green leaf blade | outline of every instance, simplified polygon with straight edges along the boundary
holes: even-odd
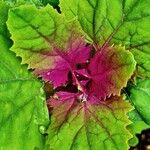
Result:
[[[67,1],[62,0],[60,1],[60,5],[62,12],[63,13],[64,13],[66,18],[69,20],[71,20],[77,17],[78,11],[78,4],[79,0],[73,1],[75,0],[65,0]]]
[[[150,125],[150,113],[149,109],[150,99],[150,80],[149,78],[147,79],[141,79],[137,80],[137,85],[135,85],[131,88],[130,92],[131,94],[131,101],[133,104],[135,108],[143,120],[144,121],[149,125]]]
[[[39,126],[47,126],[49,121],[47,109],[45,104],[43,91],[42,88],[42,84],[29,72],[27,70],[26,66],[20,65],[20,60],[16,58],[14,53],[10,52],[9,49],[11,45],[11,41],[8,38],[6,26],[6,23],[8,11],[8,7],[2,2],[0,2],[0,14],[3,13],[3,16],[0,16],[2,24],[0,22],[0,28],[5,34],[0,33],[0,71],[1,69],[0,78],[0,107],[1,111],[0,116],[0,149],[5,149],[9,150],[16,149],[22,149],[26,150],[31,149],[41,149],[43,148],[45,137],[39,132]]]
[[[36,147],[41,149],[42,148],[44,143],[44,139],[43,135],[40,134],[38,126],[38,122],[36,122],[35,113],[36,109],[34,103],[39,100],[39,97],[37,89],[39,89],[41,86],[38,82],[34,81],[28,79],[27,81],[13,81],[13,83],[8,81],[2,84],[1,83],[0,89],[1,93],[0,95],[1,97],[0,102],[1,100],[0,108],[3,113],[1,113],[0,118],[1,129],[0,131],[1,137],[0,144],[0,148],[11,150],[12,149],[24,149],[26,150],[30,148],[30,149],[34,149]],[[23,94],[28,91],[27,90],[25,89],[32,88],[32,94],[29,95],[29,93]],[[35,99],[35,102],[32,100]]]
[[[111,100],[106,104],[92,105],[87,102],[78,104],[71,99],[61,102],[53,100],[52,99],[51,103],[61,103],[56,105],[53,109],[51,119],[51,124],[48,130],[48,137],[45,149],[58,149],[61,147],[62,150],[68,150],[73,149],[71,150],[79,149],[88,150],[103,149],[112,150],[110,149],[119,150],[121,149],[124,150],[128,149],[127,141],[131,138],[131,134],[127,131],[126,126],[130,124],[130,122],[127,117],[125,113],[131,110],[131,106],[126,102],[118,98],[113,98],[111,102]]]
[[[150,11],[149,7],[150,1],[148,0],[135,0],[131,1],[129,0],[123,1],[117,0],[112,2],[111,0],[88,0],[76,1],[76,4],[73,0],[71,3],[68,2],[65,3],[65,0],[62,0],[62,10],[66,16],[70,14],[68,18],[72,18],[75,16],[77,17],[80,24],[85,32],[95,45],[102,47],[107,44],[112,45],[112,44],[125,46],[127,50],[128,49],[133,53],[137,62],[137,75],[141,77],[150,77],[150,60],[149,56],[150,40],[150,32],[149,28],[150,20]],[[74,4],[71,8],[70,4],[72,3]]]
[[[7,24],[9,29],[12,36],[13,37],[11,37],[14,42],[14,44],[12,48],[11,48],[16,54],[22,58],[22,63],[25,64],[29,64],[29,68],[35,68],[46,69],[51,63],[48,58],[46,54],[45,56],[43,53],[44,51],[46,53],[51,51],[52,50],[54,46],[56,46],[60,48],[65,47],[65,44],[69,37],[63,17],[54,10],[51,6],[47,5],[45,8],[39,9],[32,5],[24,5],[10,10]]]

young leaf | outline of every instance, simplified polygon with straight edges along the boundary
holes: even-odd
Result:
[[[150,0],[135,0],[131,1],[127,0],[121,1],[117,0],[112,2],[112,0],[89,0],[75,1],[71,0],[71,2],[68,0],[62,0],[61,8],[63,13],[70,19],[72,17],[77,16],[80,23],[83,29],[88,36],[92,39],[95,44],[99,43],[104,46],[109,43],[118,44],[122,44],[133,53],[137,62],[137,72],[139,76],[148,77],[150,76],[150,55],[149,51],[150,45],[150,32],[149,28],[150,20],[150,8],[149,10]]]
[[[46,106],[41,83],[37,81],[35,77],[28,72],[26,67],[20,65],[20,61],[15,56],[15,54],[9,51],[12,42],[8,38],[6,26],[7,15],[8,11],[8,7],[2,2],[0,2],[0,111],[1,109],[0,118],[0,149],[14,150],[16,149],[20,150],[22,149],[26,150],[38,148],[36,149],[42,149],[44,144],[45,137],[41,134],[39,130],[39,126],[47,127],[48,122],[48,114]]]
[[[57,11],[52,8],[52,7],[48,5],[44,8],[38,9],[34,6],[30,5],[24,5],[10,10],[7,24],[10,31],[12,35],[11,39],[15,42],[14,43],[13,47],[11,48],[17,55],[22,57],[22,63],[25,64],[29,64],[29,68],[33,68],[46,69],[50,66],[51,66],[51,62],[48,56],[44,54],[47,53],[51,51],[54,47],[64,48],[66,46],[66,42],[70,37],[70,32],[67,31],[69,30],[66,26],[63,16],[57,13]],[[68,25],[69,27],[69,22]]]
[[[57,50],[59,51],[55,51],[50,55],[49,56],[50,58],[53,63],[50,67],[49,65],[49,69],[45,70],[40,70],[36,69],[35,73],[39,75],[44,79],[42,80],[48,81],[53,83],[54,87],[56,87],[60,86],[64,84],[68,81],[68,76],[69,72],[74,72],[72,71],[77,70],[77,64],[87,63],[85,62],[89,59],[91,50],[91,46],[86,46],[83,39],[79,39],[71,42],[70,42],[69,46],[65,52],[63,51],[64,52]]]
[[[91,78],[92,80],[90,85],[89,86],[89,90],[90,94],[96,95],[98,97],[104,99],[107,97],[105,96],[116,95],[120,95],[120,92],[122,88],[126,86],[127,82],[133,73],[133,72],[135,68],[135,64],[136,64],[132,54],[128,51],[127,51],[122,47],[109,47],[99,52],[96,53],[96,54],[91,60],[88,68],[90,72]]]
[[[92,46],[86,46],[84,42],[82,39],[78,39],[80,40],[73,41],[69,48],[64,52],[59,51],[55,51],[50,56],[49,54],[51,62],[53,62],[52,66],[49,66],[49,69],[45,70],[37,70],[37,68],[35,72],[39,75],[46,81],[52,82],[55,88],[59,86],[65,85],[71,81],[68,77],[69,73],[70,73],[74,84],[80,84],[80,88],[82,85],[86,91],[87,89],[88,95],[94,95],[100,99],[100,100],[105,99],[108,95],[108,97],[113,94],[114,95],[120,95],[120,92],[122,88],[126,86],[127,82],[130,78],[135,68],[135,61],[132,54],[128,51],[127,51],[122,47],[108,47],[100,51],[97,51],[95,55],[91,57]],[[76,82],[78,79],[78,83]]]
[[[128,102],[123,101],[121,98],[116,97],[108,100],[106,103],[96,104],[92,105],[90,101],[79,103],[81,97],[76,94],[65,93],[58,94],[59,100],[53,99],[49,100],[50,111],[52,107],[51,126],[50,124],[48,131],[48,138],[46,142],[46,146],[45,149],[58,149],[61,147],[62,150],[79,149],[85,150],[89,149],[93,150],[98,149],[106,149],[127,150],[128,146],[127,141],[132,137],[125,127],[130,123],[126,115],[126,114],[131,108]]]
[[[150,79],[138,79],[136,85],[133,86],[130,91],[131,96],[130,97],[131,101],[133,104],[136,110],[143,120],[144,121],[149,125],[150,125],[150,112],[149,108],[150,102]]]

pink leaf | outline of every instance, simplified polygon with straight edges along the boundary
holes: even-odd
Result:
[[[86,46],[83,40],[84,39],[80,39],[70,43],[70,44],[67,50],[65,51],[55,50],[55,52],[49,56],[51,61],[53,62],[51,66],[49,66],[49,69],[45,70],[36,70],[35,72],[45,80],[53,83],[54,87],[56,87],[60,86],[64,84],[68,81],[68,73],[76,71],[78,63],[79,64],[86,63],[90,56],[91,47],[90,46]]]
[[[88,68],[90,72],[91,77],[91,81],[89,85],[89,93],[96,96],[100,99],[104,99],[107,97],[108,97],[113,94],[114,95],[120,95],[120,92],[122,88],[126,86],[127,82],[133,73],[133,72],[135,68],[135,62],[131,53],[127,51],[122,47],[107,47],[101,51],[96,53],[95,55],[91,60]]]

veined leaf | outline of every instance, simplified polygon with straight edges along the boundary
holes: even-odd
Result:
[[[46,70],[36,70],[35,72],[43,78],[43,80],[50,82],[54,85],[55,89],[56,87],[65,85],[70,82],[74,84],[74,85],[79,83],[83,88],[87,90],[88,94],[97,96],[101,100],[112,95],[120,95],[121,89],[127,85],[127,81],[129,80],[135,69],[136,64],[132,53],[124,49],[124,47],[108,47],[100,51],[96,52],[96,54],[91,58],[90,54],[92,50],[92,46],[86,46],[83,40],[81,39],[72,42],[66,52],[56,51],[49,55],[50,59],[53,64]],[[71,77],[69,79],[69,72]]]
[[[51,124],[47,132],[48,136],[45,149],[53,149],[70,150],[70,149],[74,150],[78,149],[87,150],[103,149],[110,150],[127,150],[128,146],[127,141],[132,137],[125,127],[130,123],[126,115],[126,114],[131,108],[128,102],[123,101],[121,98],[116,97],[107,101],[107,102],[99,104],[91,105],[90,101],[85,101],[81,103],[77,100],[75,95],[66,93],[62,93],[61,96],[63,95],[62,100],[58,94],[59,100],[53,99],[49,100],[49,107],[52,108]]]
[[[131,51],[134,55],[137,62],[137,72],[139,76],[150,77],[150,51],[149,53],[150,45],[150,32],[149,28],[150,20],[150,8],[149,10],[150,0],[127,0],[119,1],[121,0],[116,0],[112,2],[112,0],[84,0],[80,1],[66,0],[62,0],[61,5],[62,12],[66,15],[68,19],[72,18],[77,17],[83,29],[88,36],[92,39],[95,44],[100,44],[103,48],[107,44],[117,44],[115,45],[121,44]]]
[[[130,97],[131,101],[133,104],[138,114],[140,115],[144,122],[145,121],[149,126],[150,124],[150,112],[149,108],[150,100],[150,79],[138,79],[136,85],[133,85],[133,86],[130,91],[131,96]]]
[[[79,0],[67,0],[63,1],[65,0],[60,0],[60,6],[62,9],[62,13],[64,13],[66,18],[70,20],[71,20],[77,17],[78,11],[78,4]]]
[[[76,94],[83,91],[84,95],[96,96],[99,101],[92,100],[90,101],[85,100],[85,98],[78,100],[70,95],[67,96],[67,101],[56,100],[51,100],[49,104],[53,107],[52,116],[52,123],[49,128],[48,133],[49,133],[45,149],[59,149],[61,146],[63,150],[76,149],[91,149],[95,150],[96,148],[111,149],[128,149],[127,141],[131,138],[125,127],[129,124],[126,114],[130,109],[127,103],[120,99],[115,100],[114,98],[108,103],[106,103],[100,99],[106,98],[113,94],[115,95],[119,95],[121,90],[126,84],[133,72],[135,67],[135,62],[131,53],[126,50],[129,50],[133,53],[137,63],[136,75],[146,77],[150,77],[149,41],[150,37],[149,30],[149,26],[150,12],[148,6],[150,0],[122,0],[124,1],[116,0],[115,1],[109,0],[73,0],[61,0],[62,15],[58,13],[48,5],[47,7],[38,9],[34,6],[30,5],[18,7],[10,10],[7,24],[11,34],[14,43],[12,50],[19,56],[21,56],[23,64],[29,64],[29,68],[35,68],[38,70],[48,70],[42,77],[46,75],[54,84],[54,86],[60,86],[68,81],[69,72],[72,72],[71,81],[55,90],[65,89],[73,85],[76,89],[71,92],[77,93]],[[62,50],[68,50],[67,47],[68,42],[72,36],[70,30],[70,24],[74,31],[78,34],[77,28],[74,29],[74,24],[72,27],[72,21],[76,22],[76,18],[84,31],[83,35],[88,35],[88,40],[93,41],[92,45],[97,51],[88,59],[89,54],[85,59],[88,63],[85,64],[81,61],[79,65],[87,69],[86,72],[78,68],[76,64],[76,60],[72,57],[74,61],[72,71],[69,66],[63,76],[58,70],[63,70],[66,62],[61,63],[61,61],[55,66],[54,59],[52,59],[53,50],[60,50],[63,56]],[[149,113],[147,109],[149,97],[144,95],[146,100],[141,102],[136,87],[131,88],[131,98],[138,114],[137,118],[143,118],[149,124]],[[50,69],[56,69],[57,72],[48,77]],[[141,86],[147,89],[146,85],[138,83],[137,86]],[[112,44],[116,45],[112,49],[110,48]],[[72,75],[75,79],[75,83],[73,80]],[[65,16],[68,20],[66,23]],[[58,80],[59,76],[62,80]],[[83,55],[78,55],[79,58]],[[58,82],[54,81],[56,78]]]
[[[127,51],[122,47],[117,46],[115,47],[108,47],[105,49],[101,50],[101,52],[97,52],[96,54],[91,60],[88,68],[90,72],[92,81],[91,80],[91,84],[89,84],[89,90],[90,94],[96,95],[98,97],[104,99],[107,97],[109,97],[111,95],[120,95],[120,92],[122,88],[126,86],[128,80],[129,80],[135,69],[135,66],[136,64],[132,54],[128,51]]]
[[[11,37],[14,42],[14,44],[12,48],[11,48],[17,55],[22,57],[22,63],[25,64],[29,64],[29,68],[47,69],[50,65],[51,67],[51,62],[46,54],[50,52],[54,47],[61,48],[61,49],[65,47],[67,43],[66,42],[70,37],[71,30],[73,30],[73,28],[74,24],[73,26],[68,23],[70,22],[67,23],[67,27],[63,16],[57,13],[57,11],[52,8],[52,7],[48,5],[44,8],[38,9],[34,6],[30,5],[24,5],[10,10],[7,24],[9,29],[12,36],[13,37]],[[68,28],[72,28],[72,29],[68,29]]]
[[[78,71],[79,73],[79,70],[77,70],[77,65],[79,65],[83,63],[85,64],[89,58],[90,57],[91,47],[92,46],[86,46],[84,39],[80,39],[80,38],[71,42],[70,42],[69,46],[66,51],[63,51],[63,52],[59,50],[53,51],[49,57],[52,63],[50,67],[49,65],[49,68],[45,70],[40,70],[36,69],[35,72],[37,74],[42,77],[44,81],[47,81],[52,83],[54,87],[57,87],[66,84],[68,80],[68,76],[69,72],[71,73],[75,73],[75,71]],[[72,77],[72,74],[71,75]]]
[[[26,66],[20,65],[20,60],[15,57],[15,54],[10,51],[9,50],[12,42],[9,39],[7,34],[6,23],[8,11],[9,8],[2,2],[0,2],[0,111],[1,109],[0,118],[0,149],[9,150],[22,150],[20,149],[26,150],[38,148],[36,149],[42,149],[44,144],[45,138],[40,132],[39,126],[46,127],[48,124],[48,114],[47,109],[45,103],[45,99],[44,94],[42,88],[42,84],[29,72],[27,70]]]

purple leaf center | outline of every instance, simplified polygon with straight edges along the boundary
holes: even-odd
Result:
[[[101,50],[95,51],[92,45],[88,45],[84,43],[83,38],[82,40],[78,40],[70,44],[66,51],[55,50],[51,56],[52,65],[46,70],[37,72],[44,80],[52,83],[54,87],[55,95],[64,92],[70,93],[72,95],[77,96],[76,100],[79,102],[91,101],[93,103],[101,102],[108,98],[112,95],[119,95],[121,89],[124,85],[126,81],[125,76],[128,80],[130,77],[130,73],[129,75],[123,74],[125,70],[129,65],[121,59],[123,55],[122,54],[128,55],[128,53],[123,50],[118,49],[115,47],[111,47],[107,46]],[[61,95],[65,98],[64,94]],[[64,100],[66,99],[62,98]]]

